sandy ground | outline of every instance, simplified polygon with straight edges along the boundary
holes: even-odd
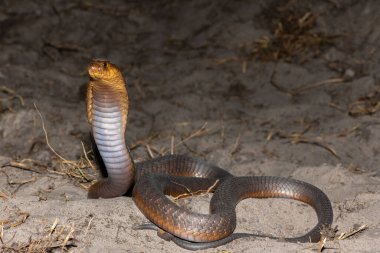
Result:
[[[324,252],[380,252],[380,194],[379,145],[380,55],[378,48],[380,41],[380,4],[376,1],[329,1],[105,1],[3,1],[0,6],[0,246],[2,252],[154,252],[186,252],[172,243],[164,241],[152,231],[134,231],[132,226],[147,221],[128,197],[103,200],[86,200],[86,189],[99,175],[85,159],[81,143],[89,150],[89,129],[85,115],[84,93],[87,81],[86,66],[91,58],[107,58],[120,66],[127,79],[131,103],[127,140],[137,161],[172,152],[188,154],[216,164],[236,175],[273,175],[300,179],[320,187],[331,199],[334,211],[334,224],[337,228],[336,239],[326,242]],[[276,236],[293,236],[303,234],[315,224],[316,218],[312,208],[294,201],[249,199],[238,204],[238,231],[272,234]],[[319,244],[295,244],[266,239],[249,238],[238,240],[208,252],[316,252]],[[186,205],[207,213],[209,196],[200,196],[182,202]],[[342,240],[337,237],[365,225],[366,229]],[[42,115],[51,149],[47,144],[37,107]]]

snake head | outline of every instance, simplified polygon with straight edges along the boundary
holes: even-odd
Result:
[[[119,78],[123,79],[122,74],[119,68],[118,67],[107,60],[99,59],[95,59],[90,62],[90,63],[87,69],[90,77],[90,79],[97,80],[99,80],[107,82],[112,83],[116,80],[121,79]]]

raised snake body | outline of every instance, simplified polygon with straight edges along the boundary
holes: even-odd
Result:
[[[288,198],[303,201],[314,208],[318,217],[318,223],[308,234],[295,238],[285,238],[286,241],[299,242],[320,241],[320,227],[331,225],[333,217],[331,204],[327,196],[318,188],[310,184],[298,180],[275,177],[235,177],[226,171],[222,169],[199,160],[180,155],[170,155],[134,164],[129,151],[125,143],[125,134],[128,111],[128,96],[125,81],[118,67],[105,60],[93,60],[88,67],[90,79],[87,91],[87,115],[97,147],[107,170],[108,177],[97,182],[89,188],[88,198],[109,198],[123,195],[133,186],[133,198],[135,203],[142,212],[154,225],[140,226],[140,228],[150,228],[166,232],[169,238],[182,247],[190,249],[199,249],[211,247],[215,247],[240,237],[249,236],[249,234],[232,234],[236,226],[236,218],[235,207],[240,200],[247,198]],[[201,214],[192,212],[175,204],[164,195],[176,195],[208,189],[216,183],[216,189],[210,203],[210,214]]]

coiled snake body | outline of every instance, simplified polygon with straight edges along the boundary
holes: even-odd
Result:
[[[285,238],[286,241],[299,242],[319,241],[321,227],[332,223],[333,215],[331,204],[327,196],[318,188],[310,184],[298,180],[275,177],[235,177],[226,171],[203,161],[180,155],[170,155],[134,164],[133,160],[124,139],[127,122],[128,110],[128,95],[124,79],[118,67],[105,60],[93,60],[88,67],[90,79],[87,91],[87,115],[97,147],[107,170],[108,177],[99,181],[89,188],[88,198],[110,198],[123,195],[134,185],[132,195],[135,203],[141,211],[153,224],[144,225],[137,227],[164,231],[165,237],[172,240],[182,247],[193,250],[218,246],[240,237],[250,236],[250,234],[232,234],[236,226],[236,218],[235,207],[240,200],[247,198],[288,198],[297,200],[307,203],[315,209],[318,219],[317,225],[305,235],[295,238]],[[195,192],[208,189],[216,183],[216,189],[210,203],[210,214],[201,214],[192,212],[175,204],[164,195],[171,195],[176,196],[190,191]]]

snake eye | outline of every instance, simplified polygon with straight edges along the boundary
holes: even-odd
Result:
[[[108,65],[107,62],[103,62],[103,68],[106,69]]]

